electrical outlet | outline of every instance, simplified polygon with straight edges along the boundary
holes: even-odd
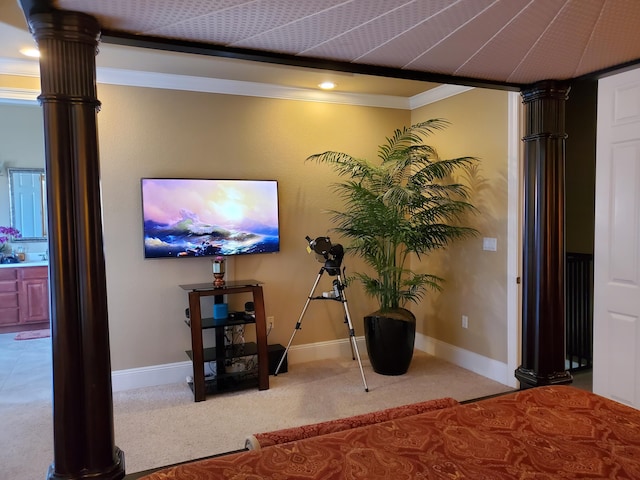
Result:
[[[274,316],[269,316],[266,318],[267,322],[267,329],[270,330],[274,328],[275,328],[275,323]]]
[[[462,315],[462,328],[467,329],[468,327],[468,316],[464,315]]]

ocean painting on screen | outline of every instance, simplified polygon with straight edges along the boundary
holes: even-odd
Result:
[[[276,181],[256,180],[166,179],[151,179],[145,178],[141,180],[142,190],[143,228],[145,258],[167,258],[238,255],[242,254],[279,252],[278,198]]]

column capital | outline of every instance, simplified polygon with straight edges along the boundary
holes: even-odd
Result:
[[[563,82],[550,80],[546,80],[524,87],[521,91],[521,95],[525,104],[536,100],[545,99],[553,99],[567,101],[570,88],[569,84]]]
[[[525,108],[525,135],[522,139],[526,142],[535,141],[542,138],[566,139],[565,126],[565,107],[570,89],[569,85],[563,82],[549,81],[543,81],[531,85],[521,91],[521,95]]]
[[[90,104],[97,110],[100,106],[96,92],[96,76],[95,59],[101,32],[99,23],[95,18],[82,12],[54,11],[33,14],[28,18],[29,27],[40,51],[41,94],[38,98],[40,102],[66,102]]]

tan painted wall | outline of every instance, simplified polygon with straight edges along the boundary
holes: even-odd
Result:
[[[27,77],[11,75],[0,75],[0,88],[15,89],[26,89],[40,91],[40,79],[36,77]]]
[[[414,310],[418,318],[418,331],[442,341],[502,362],[507,362],[507,248],[507,117],[508,93],[500,91],[475,89],[412,111],[412,123],[432,118],[445,118],[452,123],[447,129],[434,135],[428,143],[436,147],[441,157],[474,156],[481,158],[478,175],[469,184],[473,195],[471,201],[479,209],[479,214],[469,219],[469,224],[481,232],[477,238],[465,240],[425,259],[415,269],[444,277],[446,281],[442,292],[429,294],[428,298]],[[482,251],[482,237],[497,237],[497,252]],[[461,328],[461,315],[468,315],[469,329]]]
[[[275,179],[279,182],[280,214],[282,240],[280,253],[240,257],[232,260],[236,279],[255,278],[264,282],[266,313],[275,317],[276,326],[269,338],[269,343],[287,343],[321,265],[306,252],[305,235],[313,237],[327,234],[330,227],[329,216],[322,211],[337,205],[330,184],[338,178],[327,167],[303,162],[308,155],[329,149],[346,151],[359,156],[374,156],[378,142],[396,127],[409,121],[409,111],[139,88],[99,85],[98,94],[103,106],[98,116],[109,314],[113,369],[117,370],[187,360],[183,350],[189,349],[189,333],[183,321],[188,298],[178,284],[211,281],[211,261],[204,259],[166,260],[143,260],[142,252],[140,177],[193,177]],[[334,302],[313,302],[304,318],[303,327],[296,337],[296,344],[348,338],[341,306]],[[363,297],[359,286],[349,290],[349,306],[358,334],[363,333],[361,316],[373,310],[371,301]],[[353,259],[345,259],[347,269],[356,266]],[[330,290],[330,277],[324,276],[325,290]]]
[[[506,93],[475,90],[411,112],[410,111],[105,85],[98,85],[98,95],[103,107],[98,115],[104,230],[112,367],[117,370],[184,361],[190,333],[183,322],[187,299],[179,284],[209,281],[211,268],[207,259],[163,260],[143,260],[139,178],[156,176],[276,179],[280,185],[281,253],[240,257],[228,262],[236,279],[255,278],[264,282],[266,314],[275,317],[276,326],[269,338],[269,343],[287,343],[321,265],[306,252],[305,236],[327,235],[331,227],[329,216],[322,211],[338,205],[330,186],[337,178],[327,166],[304,163],[306,156],[329,149],[344,151],[355,156],[373,158],[377,153],[377,146],[399,126],[441,115],[453,122],[452,127],[432,138],[443,156],[469,154],[482,157],[482,175],[492,187],[479,193],[475,202],[484,214],[473,220],[484,236],[498,237],[498,253],[482,251],[480,237],[428,259],[429,270],[447,278],[446,290],[417,309],[420,332],[500,361],[506,358],[506,249]],[[333,302],[312,302],[295,343],[302,344],[347,338],[341,306]],[[363,334],[361,317],[375,309],[375,303],[363,295],[360,285],[348,289],[349,306],[358,336]],[[362,265],[348,256],[344,263],[349,273]],[[460,330],[460,314],[469,314],[470,330]],[[319,289],[329,289],[330,279],[326,275]],[[246,299],[241,297],[234,307],[240,308]]]

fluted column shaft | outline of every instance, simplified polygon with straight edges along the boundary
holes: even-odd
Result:
[[[523,253],[523,298],[522,364],[515,372],[523,388],[536,386],[571,382],[571,376],[565,369],[565,160],[565,106],[569,90],[566,85],[556,82],[542,82],[522,91],[522,96],[525,107],[524,196]]]
[[[105,271],[103,247],[99,165],[96,117],[100,105],[96,95],[96,71],[95,58],[100,30],[98,22],[92,17],[81,13],[53,11],[29,15],[29,25],[40,51],[41,94],[39,98],[44,116],[49,245],[49,261],[53,362],[54,461],[49,470],[48,479],[119,479],[124,477],[124,455],[114,444],[113,411]]]

